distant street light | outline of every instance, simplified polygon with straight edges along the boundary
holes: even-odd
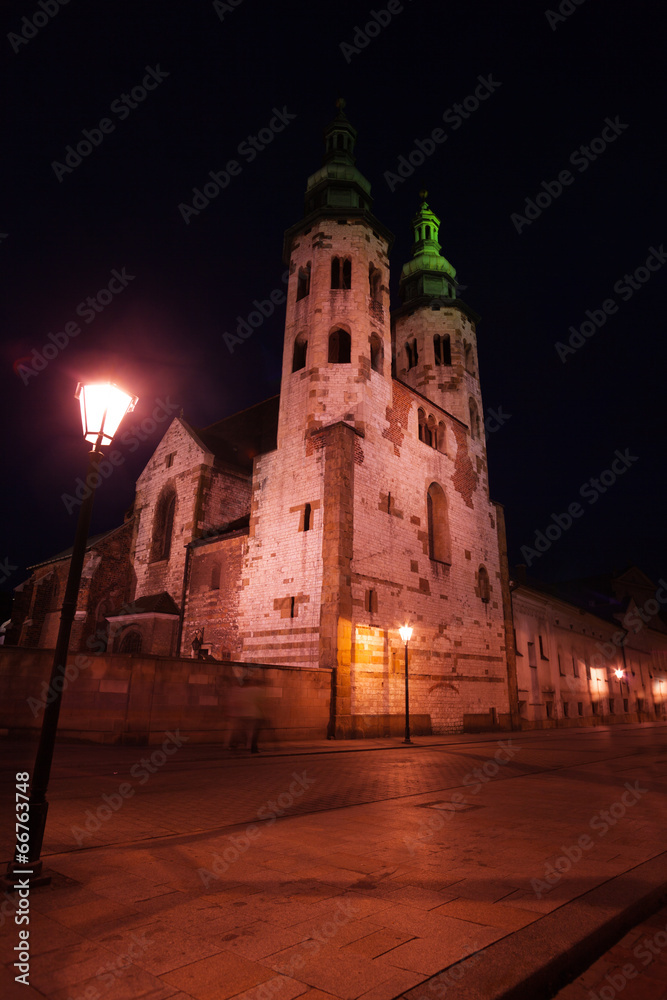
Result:
[[[399,633],[405,645],[405,738],[403,742],[406,744],[413,744],[410,735],[409,706],[408,666],[408,644],[411,638],[413,630],[412,627],[405,625],[399,629]]]
[[[138,399],[109,382],[97,384],[78,384],[75,397],[80,400],[84,439],[95,446],[89,455],[89,464],[86,479],[87,490],[80,509],[61,614],[40,738],[31,782],[28,808],[21,811],[28,813],[27,824],[17,823],[17,847],[14,859],[8,866],[4,884],[12,887],[18,879],[29,879],[31,886],[49,884],[50,877],[41,875],[43,864],[40,858],[48,809],[46,797],[56,737],[71,629],[75,613],[90,524],[95,489],[99,482],[98,466],[103,456],[100,447],[111,443],[123,417],[134,409]],[[23,836],[25,824],[29,827],[28,837]],[[27,845],[27,851],[19,850]]]

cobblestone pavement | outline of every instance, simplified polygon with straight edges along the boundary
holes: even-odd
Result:
[[[43,856],[54,883],[31,893],[31,986],[14,987],[11,964],[16,935],[10,898],[1,903],[2,953],[9,995],[66,1000],[123,1000],[131,998],[218,1000],[328,1000],[391,1000],[472,955],[482,963],[485,948],[561,909],[588,891],[662,854],[667,816],[667,726],[654,725],[419,740],[414,748],[389,740],[269,747],[260,756],[238,755],[165,735],[164,747],[58,745],[49,790],[50,808]],[[31,770],[34,747],[0,743],[0,776],[4,798],[16,770]],[[3,850],[8,858],[12,839],[3,807]],[[428,983],[422,995],[430,1000],[440,995]]]

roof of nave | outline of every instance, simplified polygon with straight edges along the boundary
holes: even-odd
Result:
[[[277,443],[277,432],[280,395],[271,398],[221,420],[205,428],[196,429],[196,433],[207,448],[221,461],[250,470],[254,457],[276,449]]]

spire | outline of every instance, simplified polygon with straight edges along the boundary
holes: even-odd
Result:
[[[337,98],[336,105],[338,111],[337,115],[324,130],[325,144],[325,154],[323,160],[323,165],[333,161],[337,163],[355,165],[354,148],[356,141],[357,133],[346,117],[344,110],[346,103],[343,98]]]
[[[440,254],[441,245],[438,241],[440,220],[431,210],[426,200],[428,192],[424,190],[420,192],[421,205],[412,221],[414,236],[412,259],[405,264],[401,273],[399,290],[403,302],[424,296],[431,296],[445,298],[456,298],[456,271],[449,261]]]
[[[315,220],[319,216],[328,216],[334,219],[347,218],[365,218],[376,232],[382,233],[390,248],[393,242],[393,236],[372,214],[371,184],[355,166],[355,150],[357,131],[348,120],[344,110],[346,103],[342,97],[336,101],[337,113],[324,130],[325,149],[321,167],[308,178],[305,195],[304,218],[285,232],[284,259],[289,260],[291,240],[305,224]]]

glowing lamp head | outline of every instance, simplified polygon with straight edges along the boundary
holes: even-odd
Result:
[[[406,625],[398,629],[399,633],[403,642],[407,644],[411,638],[413,630],[412,627]]]
[[[616,678],[620,680],[624,675],[623,670],[619,668],[615,668],[615,674]]]
[[[88,384],[79,383],[75,396],[80,400],[84,439],[94,444],[109,445],[113,438],[124,416],[133,410],[138,400],[136,396],[131,395],[111,382]]]

